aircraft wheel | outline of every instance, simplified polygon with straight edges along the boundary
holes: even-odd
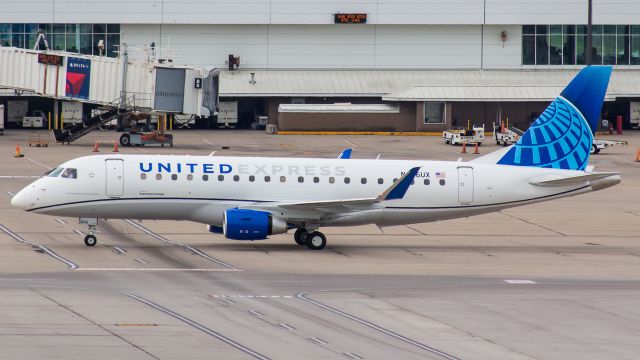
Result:
[[[96,245],[97,241],[96,237],[93,235],[86,235],[84,239],[84,242],[86,246],[92,247]]]
[[[313,231],[315,232],[310,233],[307,238],[307,245],[310,249],[315,250],[319,250],[323,249],[326,245],[326,238],[324,234],[318,231]]]
[[[592,144],[590,150],[590,154],[594,154],[597,153],[597,148],[596,146]]]
[[[119,140],[121,146],[131,146],[131,142],[129,134],[122,134]]]
[[[299,245],[306,245],[307,243],[308,233],[305,229],[301,228],[296,230],[294,234],[294,238],[295,242]]]

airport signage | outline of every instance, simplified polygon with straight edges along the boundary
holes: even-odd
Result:
[[[65,95],[70,98],[87,99],[89,98],[90,87],[91,59],[68,57],[67,60],[67,67],[66,80]]]
[[[63,57],[58,55],[42,53],[38,53],[38,63],[39,63],[47,65],[52,65],[59,66],[63,65]]]
[[[334,16],[334,24],[366,24],[367,18],[367,14],[363,13],[335,13]]]

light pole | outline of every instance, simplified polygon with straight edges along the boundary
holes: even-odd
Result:
[[[592,55],[593,51],[592,36],[592,0],[588,0],[588,14],[587,35],[586,58],[586,62],[587,66],[593,65],[592,64]]]

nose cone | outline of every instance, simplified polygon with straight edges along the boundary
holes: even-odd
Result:
[[[11,200],[11,205],[18,208],[25,210],[34,205],[34,198],[32,195],[33,190],[30,185],[29,187],[23,189],[13,196]]]

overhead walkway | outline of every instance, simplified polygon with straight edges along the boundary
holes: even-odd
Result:
[[[130,112],[161,113],[177,113],[193,115],[201,115],[203,90],[194,86],[196,78],[203,78],[204,69],[174,65],[170,61],[161,63],[152,59],[140,60],[130,60],[125,50],[118,59],[64,52],[38,51],[9,47],[0,47],[0,89],[12,89],[18,94],[43,97],[59,100],[83,102],[98,105],[103,112],[99,115],[87,118],[81,123],[53,132],[58,142],[71,142],[115,118]]]

